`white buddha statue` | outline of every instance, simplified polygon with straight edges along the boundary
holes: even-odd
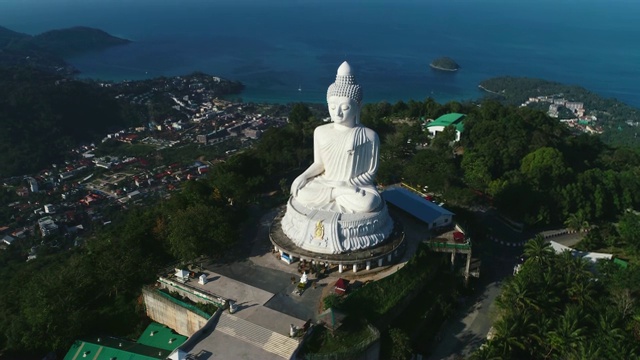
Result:
[[[338,70],[335,82],[328,87],[327,100],[332,123],[317,127],[314,132],[314,162],[292,182],[291,197],[281,224],[283,232],[300,247],[317,252],[326,253],[336,253],[367,248],[379,244],[391,233],[393,226],[386,207],[375,187],[374,180],[378,166],[379,140],[375,132],[359,123],[362,91],[355,79],[347,62],[343,62]]]
[[[317,127],[314,132],[314,162],[292,183],[291,194],[299,203],[312,209],[328,210],[343,213],[358,213],[375,211],[381,203],[381,198],[374,185],[374,180],[378,165],[379,141],[377,134],[359,123],[359,119],[362,96],[361,88],[355,81],[349,63],[345,62],[339,67],[335,83],[330,86],[327,93],[327,101],[332,123]]]

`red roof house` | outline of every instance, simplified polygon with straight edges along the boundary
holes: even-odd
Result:
[[[339,278],[335,285],[335,286],[334,290],[336,294],[341,295],[345,294],[347,292],[349,281],[342,278]]]
[[[453,236],[454,242],[459,243],[464,243],[465,241],[465,234],[459,231],[455,231],[454,233],[453,231]]]

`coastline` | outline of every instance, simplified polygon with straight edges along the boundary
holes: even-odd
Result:
[[[480,84],[479,83],[478,88],[480,88],[482,90],[487,92],[493,94],[501,96],[503,96],[504,95],[498,92],[493,91],[486,88]]]
[[[444,68],[431,64],[428,65],[433,69],[442,71],[455,72],[459,70],[459,68],[454,69],[450,69]]]

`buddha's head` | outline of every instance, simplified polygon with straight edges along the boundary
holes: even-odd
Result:
[[[327,93],[327,101],[330,115],[333,122],[337,124],[348,126],[352,126],[359,123],[360,107],[362,99],[362,92],[361,88],[357,83],[349,65],[345,60],[338,69],[335,82],[329,86]]]

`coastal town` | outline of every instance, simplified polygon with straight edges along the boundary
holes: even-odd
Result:
[[[603,128],[596,123],[598,119],[596,115],[587,114],[587,110],[582,102],[570,101],[562,97],[562,94],[550,95],[531,97],[519,106],[524,107],[534,104],[549,104],[547,113],[550,117],[560,119],[560,121],[576,132],[581,133],[600,134],[604,132]]]
[[[36,259],[39,253],[60,251],[81,245],[91,229],[109,226],[112,216],[119,210],[145,203],[148,198],[167,197],[180,187],[180,183],[205,176],[215,162],[224,161],[228,156],[249,146],[268,128],[284,126],[287,117],[267,115],[262,112],[270,110],[268,105],[260,106],[218,99],[220,84],[227,80],[200,74],[191,77],[177,77],[143,82],[101,83],[102,87],[111,87],[119,100],[144,105],[154,98],[163,97],[170,102],[172,111],[179,115],[159,121],[151,121],[144,126],[131,127],[108,133],[100,142],[84,144],[71,149],[64,160],[36,173],[2,179],[1,184],[10,200],[0,214],[0,249],[17,246],[26,251],[27,261]],[[198,161],[174,159],[169,156],[162,157],[161,153],[199,152],[212,155],[200,157]]]
[[[94,228],[108,226],[114,213],[120,209],[145,203],[147,198],[168,197],[171,192],[180,188],[179,183],[205,176],[215,162],[223,161],[232,154],[252,145],[267,128],[285,126],[287,118],[275,111],[276,105],[258,105],[220,99],[221,95],[240,85],[214,76],[198,73],[188,76],[115,83],[98,83],[102,87],[109,88],[118,100],[141,106],[163,106],[165,116],[150,121],[146,124],[107,133],[100,142],[85,144],[72,149],[64,160],[36,173],[2,179],[2,185],[11,195],[11,200],[0,216],[0,249],[19,244],[21,249],[28,249],[27,260],[36,259],[40,251],[58,251],[81,245],[85,236]],[[569,101],[559,95],[529,97],[521,106],[538,106],[549,103],[548,114],[579,132],[602,133],[602,127],[596,124],[597,117],[587,113],[583,103]],[[197,160],[159,155],[163,153],[190,153],[195,150],[211,154]]]

